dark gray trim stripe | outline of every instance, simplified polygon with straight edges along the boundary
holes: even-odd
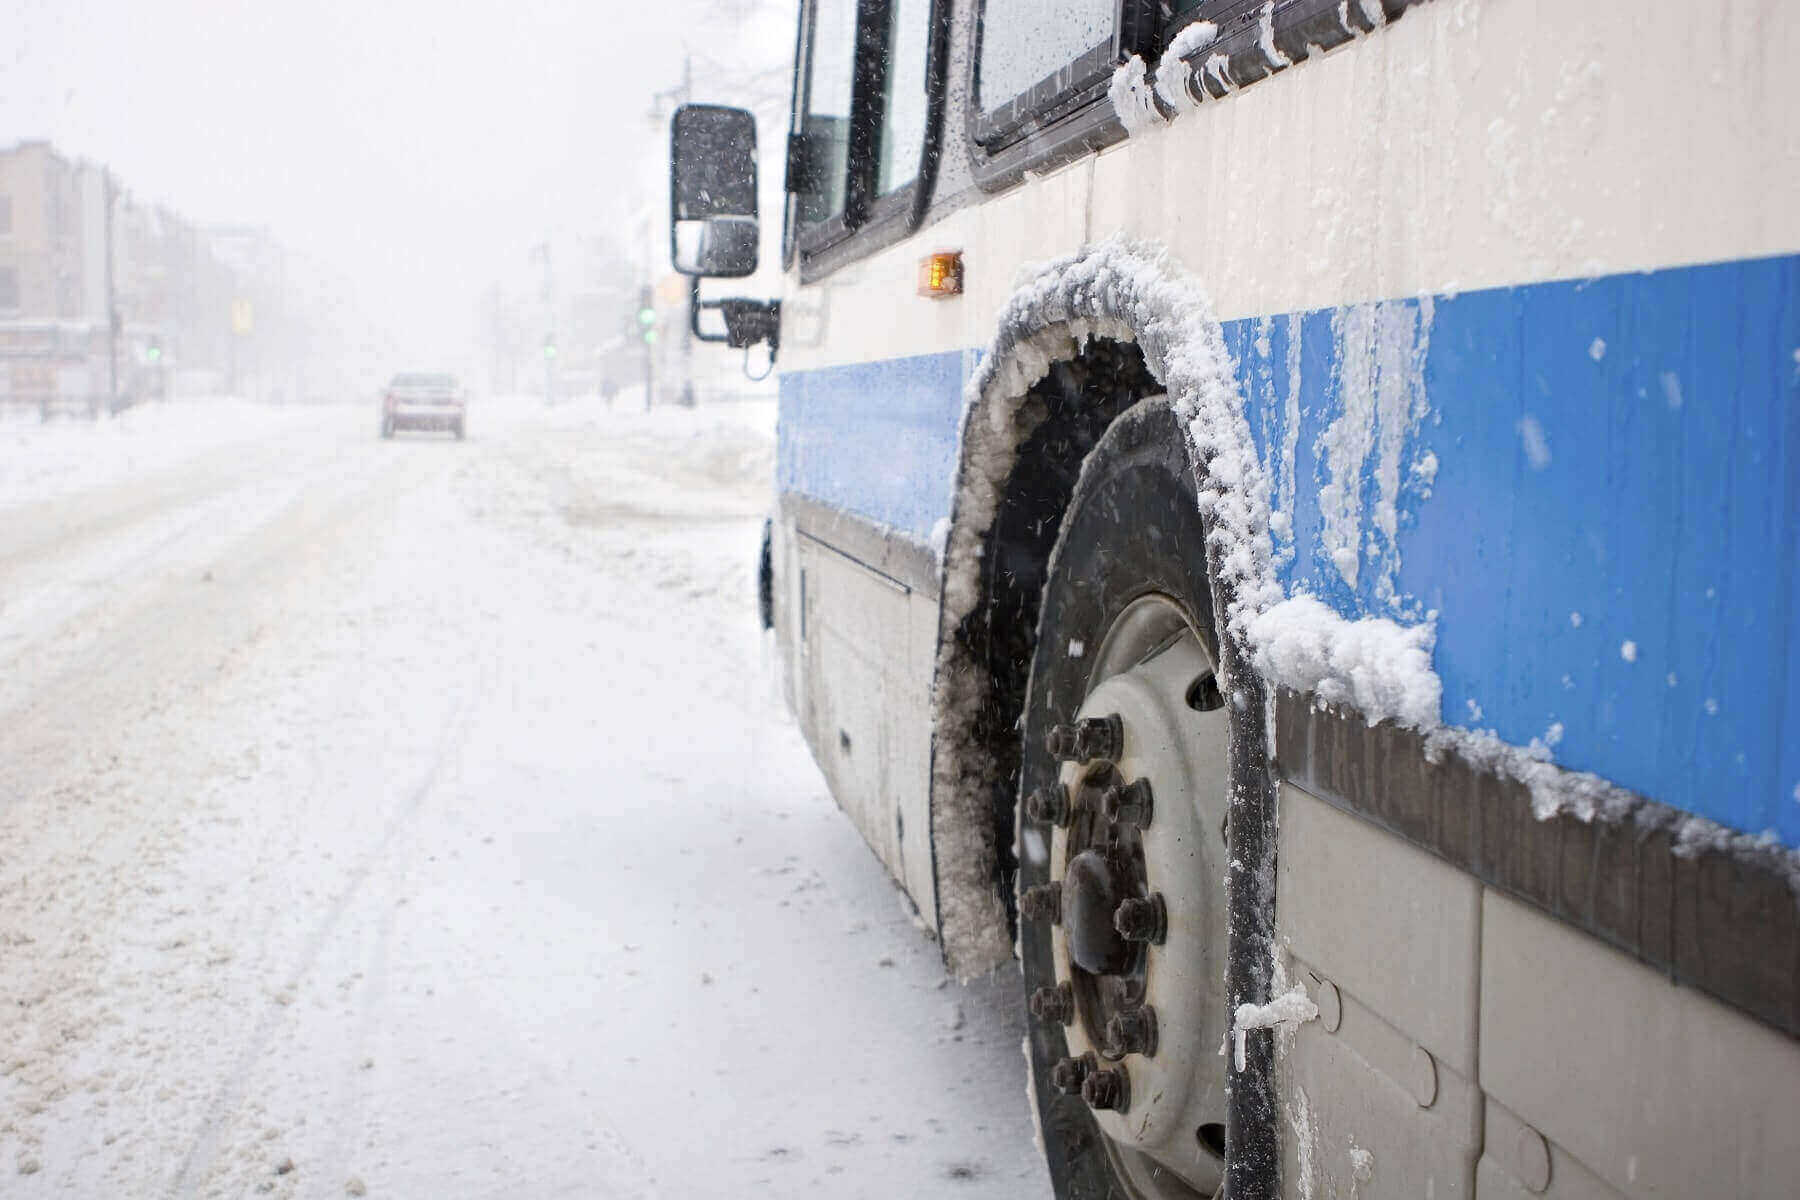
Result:
[[[1276,698],[1276,775],[1329,803],[1404,838],[1491,885],[1790,1035],[1800,1036],[1800,912],[1782,851],[1707,847],[1677,850],[1678,832],[1688,815],[1644,798],[1623,814],[1583,820],[1568,813],[1538,820],[1527,788],[1449,753],[1429,762],[1422,735],[1386,722],[1369,727],[1357,712],[1335,707],[1315,709],[1312,698],[1282,688]]]
[[[904,588],[930,598],[938,597],[941,585],[941,566],[931,549],[879,524],[798,493],[783,492],[778,501],[782,516],[791,521],[798,533]]]
[[[1218,26],[1219,34],[1189,61],[1201,98],[1220,98],[1286,68],[1270,61],[1261,46],[1261,19],[1268,0],[1213,0],[1188,15],[1192,20],[1210,20]],[[1329,50],[1399,19],[1404,12],[1424,0],[1381,0],[1382,22],[1372,22],[1357,0],[1342,6],[1338,0],[1276,0],[1271,16],[1274,47],[1292,65],[1304,61],[1313,50]],[[1204,62],[1223,54],[1231,87],[1204,71]],[[1177,30],[1171,29],[1163,42],[1165,46]]]

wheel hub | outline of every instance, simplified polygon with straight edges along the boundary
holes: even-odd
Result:
[[[1113,925],[1120,897],[1133,887],[1121,857],[1090,848],[1076,855],[1068,864],[1063,882],[1063,925],[1071,959],[1085,971],[1094,975],[1118,975],[1129,969],[1135,950]]]
[[[1226,808],[1226,713],[1189,699],[1212,694],[1197,682],[1214,675],[1213,663],[1177,607],[1162,597],[1146,597],[1127,607],[1103,640],[1087,697],[1069,724],[1051,732],[1047,749],[1064,760],[1059,777],[1064,796],[1037,796],[1028,810],[1050,836],[1050,883],[1059,901],[1050,937],[1057,995],[1071,1003],[1043,1006],[1066,1023],[1065,1083],[1077,1083],[1102,1132],[1130,1160],[1151,1161],[1209,1189],[1218,1164],[1203,1131],[1224,1120],[1224,1068],[1215,1052],[1224,1034],[1225,913],[1220,885],[1226,857],[1220,828]],[[1080,757],[1099,748],[1107,757]]]

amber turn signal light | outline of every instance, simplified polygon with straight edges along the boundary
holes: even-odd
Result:
[[[942,298],[960,295],[963,290],[963,266],[961,251],[939,251],[928,255],[920,260],[918,275],[918,295],[928,298]]]

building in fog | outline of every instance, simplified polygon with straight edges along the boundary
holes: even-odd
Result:
[[[61,155],[46,141],[27,141],[0,148],[0,406],[98,411],[175,394],[234,394],[280,400],[308,395],[308,373],[319,358],[317,328],[290,298],[296,290],[285,252],[266,228],[197,226],[164,206],[140,201],[106,167]]]
[[[104,303],[103,257],[90,242],[103,229],[104,183],[95,167],[62,158],[45,142],[24,142],[0,152],[0,319],[30,318],[78,322],[100,314],[92,306]]]
[[[24,142],[0,151],[0,401],[54,395],[90,405],[108,384],[105,290],[105,178],[96,168],[61,157],[46,142]]]

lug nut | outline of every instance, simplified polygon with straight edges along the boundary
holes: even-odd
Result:
[[[1034,990],[1028,1001],[1030,1011],[1036,1019],[1066,1025],[1070,1023],[1076,1011],[1070,982],[1065,981],[1053,986],[1041,987]]]
[[[1134,1053],[1149,1056],[1155,1055],[1157,1043],[1157,1025],[1154,1009],[1146,1005],[1119,1011],[1108,1020],[1106,1031],[1109,1055],[1115,1058]]]
[[[1123,748],[1123,728],[1121,718],[1116,714],[1103,717],[1083,718],[1074,725],[1057,724],[1050,729],[1045,738],[1045,750],[1059,762],[1074,761],[1084,763],[1098,759],[1116,762]]]
[[[1128,1078],[1122,1068],[1089,1070],[1081,1085],[1081,1095],[1088,1105],[1094,1109],[1124,1111],[1128,1108],[1129,1100]]]
[[[1093,1054],[1089,1053],[1079,1058],[1066,1056],[1058,1060],[1052,1067],[1051,1080],[1053,1086],[1062,1094],[1071,1095],[1081,1093],[1085,1079],[1096,1064]]]
[[[1060,827],[1069,824],[1072,809],[1066,789],[1059,783],[1036,789],[1026,800],[1027,815],[1031,820],[1050,824]]]
[[[1121,718],[1115,713],[1105,717],[1083,718],[1076,728],[1077,752],[1083,762],[1096,760],[1115,761],[1122,755],[1123,743],[1123,727]]]
[[[1166,933],[1166,908],[1160,893],[1154,893],[1148,898],[1127,898],[1120,903],[1114,913],[1114,929],[1128,941],[1162,943]]]
[[[1144,829],[1150,825],[1152,814],[1152,796],[1151,787],[1147,779],[1139,779],[1123,785],[1116,783],[1109,785],[1102,794],[1100,799],[1101,811],[1107,820]]]
[[[1027,888],[1020,896],[1019,905],[1020,914],[1027,920],[1046,921],[1052,924],[1061,923],[1061,885],[1055,881]]]

